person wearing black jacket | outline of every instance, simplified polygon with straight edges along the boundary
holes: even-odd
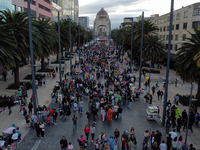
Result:
[[[33,105],[30,101],[28,106],[29,112],[29,114],[32,114]]]
[[[39,122],[37,121],[35,125],[36,135],[37,133],[37,137],[38,139],[40,135],[40,131],[41,131],[39,126]]]
[[[68,143],[66,139],[65,140],[65,136],[64,135],[60,141],[61,149],[62,150],[66,150],[67,146],[68,148]]]
[[[54,109],[53,116],[53,121],[54,125],[56,125],[56,121],[58,113],[57,113],[56,109]]]
[[[9,111],[9,116],[12,112],[11,108],[12,104],[12,103],[10,99],[8,99],[8,106],[7,104]]]
[[[123,110],[120,105],[118,109],[119,117],[120,118],[122,118],[122,110]]]

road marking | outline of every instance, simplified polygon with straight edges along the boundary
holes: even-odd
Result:
[[[37,140],[31,150],[37,150],[38,147],[41,142],[41,138],[40,140]]]

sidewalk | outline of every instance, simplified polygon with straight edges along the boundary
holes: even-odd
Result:
[[[30,129],[31,128],[27,128],[26,125],[24,117],[23,117],[21,112],[19,112],[19,105],[17,105],[12,107],[12,111],[11,115],[8,115],[8,110],[7,106],[3,113],[0,114],[0,118],[1,122],[0,127],[0,134],[6,129],[12,125],[13,124],[14,124],[19,127],[22,134],[22,141],[23,139]],[[50,97],[53,88],[55,85],[56,81],[59,81],[59,75],[57,72],[57,77],[52,80],[52,78],[47,78],[46,87],[38,87],[37,91],[38,101],[39,105],[44,105],[48,106],[50,104],[45,102],[47,101],[45,100],[49,100],[50,103],[51,101],[51,95]],[[6,89],[9,84],[14,83],[14,75],[9,75],[7,76],[7,80],[6,82],[2,81],[0,81],[0,95],[11,95],[18,91],[16,90],[10,90]],[[24,77],[31,72],[31,67],[30,65],[26,65],[26,66],[20,68],[20,81],[23,80]],[[26,92],[28,92],[28,104],[30,100],[30,96],[32,93],[32,89],[30,89]],[[69,69],[69,65],[70,61],[67,61],[66,70],[68,73]],[[40,62],[38,61],[35,63],[39,66],[36,67],[36,70],[40,69]],[[56,60],[56,56],[52,56],[50,59],[50,61],[54,61]],[[53,64],[53,66],[55,69],[57,65],[59,68],[59,64]],[[61,67],[64,67],[64,64],[61,64]],[[73,64],[74,62],[74,57],[72,60]],[[27,105],[26,108],[28,111]]]

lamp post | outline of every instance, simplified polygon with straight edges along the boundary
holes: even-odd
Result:
[[[151,80],[151,61],[150,59],[150,64],[149,77],[149,82],[148,80],[149,84],[149,91],[150,93],[150,88],[151,88],[150,84]]]
[[[72,60],[71,55],[72,51],[71,42],[71,18],[69,18],[69,33],[70,47],[70,76],[72,76]]]
[[[185,143],[187,143],[187,139],[188,131],[189,124],[190,112],[191,107],[192,95],[193,87],[193,83],[191,83],[191,90],[190,95],[189,108],[187,120],[187,127],[186,132]]]
[[[28,0],[28,14],[29,30],[29,37],[30,49],[31,63],[31,67],[32,81],[32,85],[33,99],[34,109],[34,113],[36,113],[37,106],[36,101],[36,94],[37,96],[35,81],[34,66],[33,58],[33,54],[32,39],[32,32],[31,21],[31,17],[30,4],[30,0]]]
[[[132,25],[131,38],[131,54],[130,67],[130,72],[132,72],[132,55],[133,41],[133,18],[132,20]]]
[[[122,47],[122,62],[123,64],[123,60],[124,48],[123,50],[124,42],[124,22],[123,24],[123,34]]]
[[[78,46],[79,54],[79,67],[80,65],[80,23],[79,21],[78,29],[79,41],[77,42],[79,42]]]
[[[143,44],[143,35],[144,21],[144,12],[142,12],[142,25],[141,38],[141,45],[140,58],[140,65],[139,78],[139,88],[141,88],[141,79],[142,65],[142,58]]]
[[[59,10],[58,13],[58,28],[59,42],[59,71],[60,75],[59,73],[60,77],[60,84],[62,82],[61,69],[61,49],[60,36],[60,20],[59,16],[60,18],[59,14]]]
[[[83,46],[84,54],[84,58],[83,62],[85,62],[85,28],[83,26],[83,39],[84,37],[83,42]]]
[[[171,40],[172,30],[173,14],[174,0],[171,0],[171,7],[170,18],[170,22],[169,37],[168,48],[167,63],[166,78],[165,94],[164,97],[164,106],[163,111],[162,124],[164,127],[166,115],[166,108],[167,102],[168,92],[168,88],[169,72],[170,58],[171,44]]]

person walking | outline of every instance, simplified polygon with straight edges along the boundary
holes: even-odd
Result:
[[[92,137],[91,143],[92,142],[94,141],[94,137],[96,130],[96,129],[93,124],[92,124],[90,128],[90,132]]]
[[[67,146],[68,148],[68,143],[64,135],[60,141],[61,149],[62,150],[66,150]]]
[[[102,108],[101,111],[102,117],[102,121],[106,120],[105,119],[106,113],[104,108]]]
[[[178,140],[177,142],[177,138],[176,136],[172,142],[172,146],[173,150],[177,150],[177,149],[179,145]]]
[[[10,99],[8,99],[8,104],[7,104],[9,111],[9,116],[12,112],[11,108],[12,104],[12,103]]]
[[[57,120],[56,122],[57,119],[57,116],[58,114],[56,110],[55,108],[53,111],[53,122],[55,126],[57,124]]]
[[[78,119],[76,115],[74,115],[72,119],[73,123],[73,132],[77,124]]]
[[[71,142],[69,142],[69,144],[67,148],[69,150],[73,150],[74,148]]]
[[[32,114],[33,105],[30,101],[28,107],[29,114]]]
[[[111,109],[109,109],[107,113],[107,116],[109,124],[111,124],[111,119],[113,114],[112,113]]]
[[[36,135],[37,133],[37,138],[39,138],[41,129],[40,130],[40,125],[38,121],[37,121],[35,125]]]
[[[86,141],[88,141],[89,133],[90,133],[90,129],[87,124],[84,129],[84,130],[86,137]]]
[[[81,98],[79,104],[79,109],[80,113],[83,113],[83,102]]]
[[[43,122],[40,122],[39,128],[40,126],[41,134],[42,138],[44,138],[45,132],[45,128],[43,127],[45,127]]]

